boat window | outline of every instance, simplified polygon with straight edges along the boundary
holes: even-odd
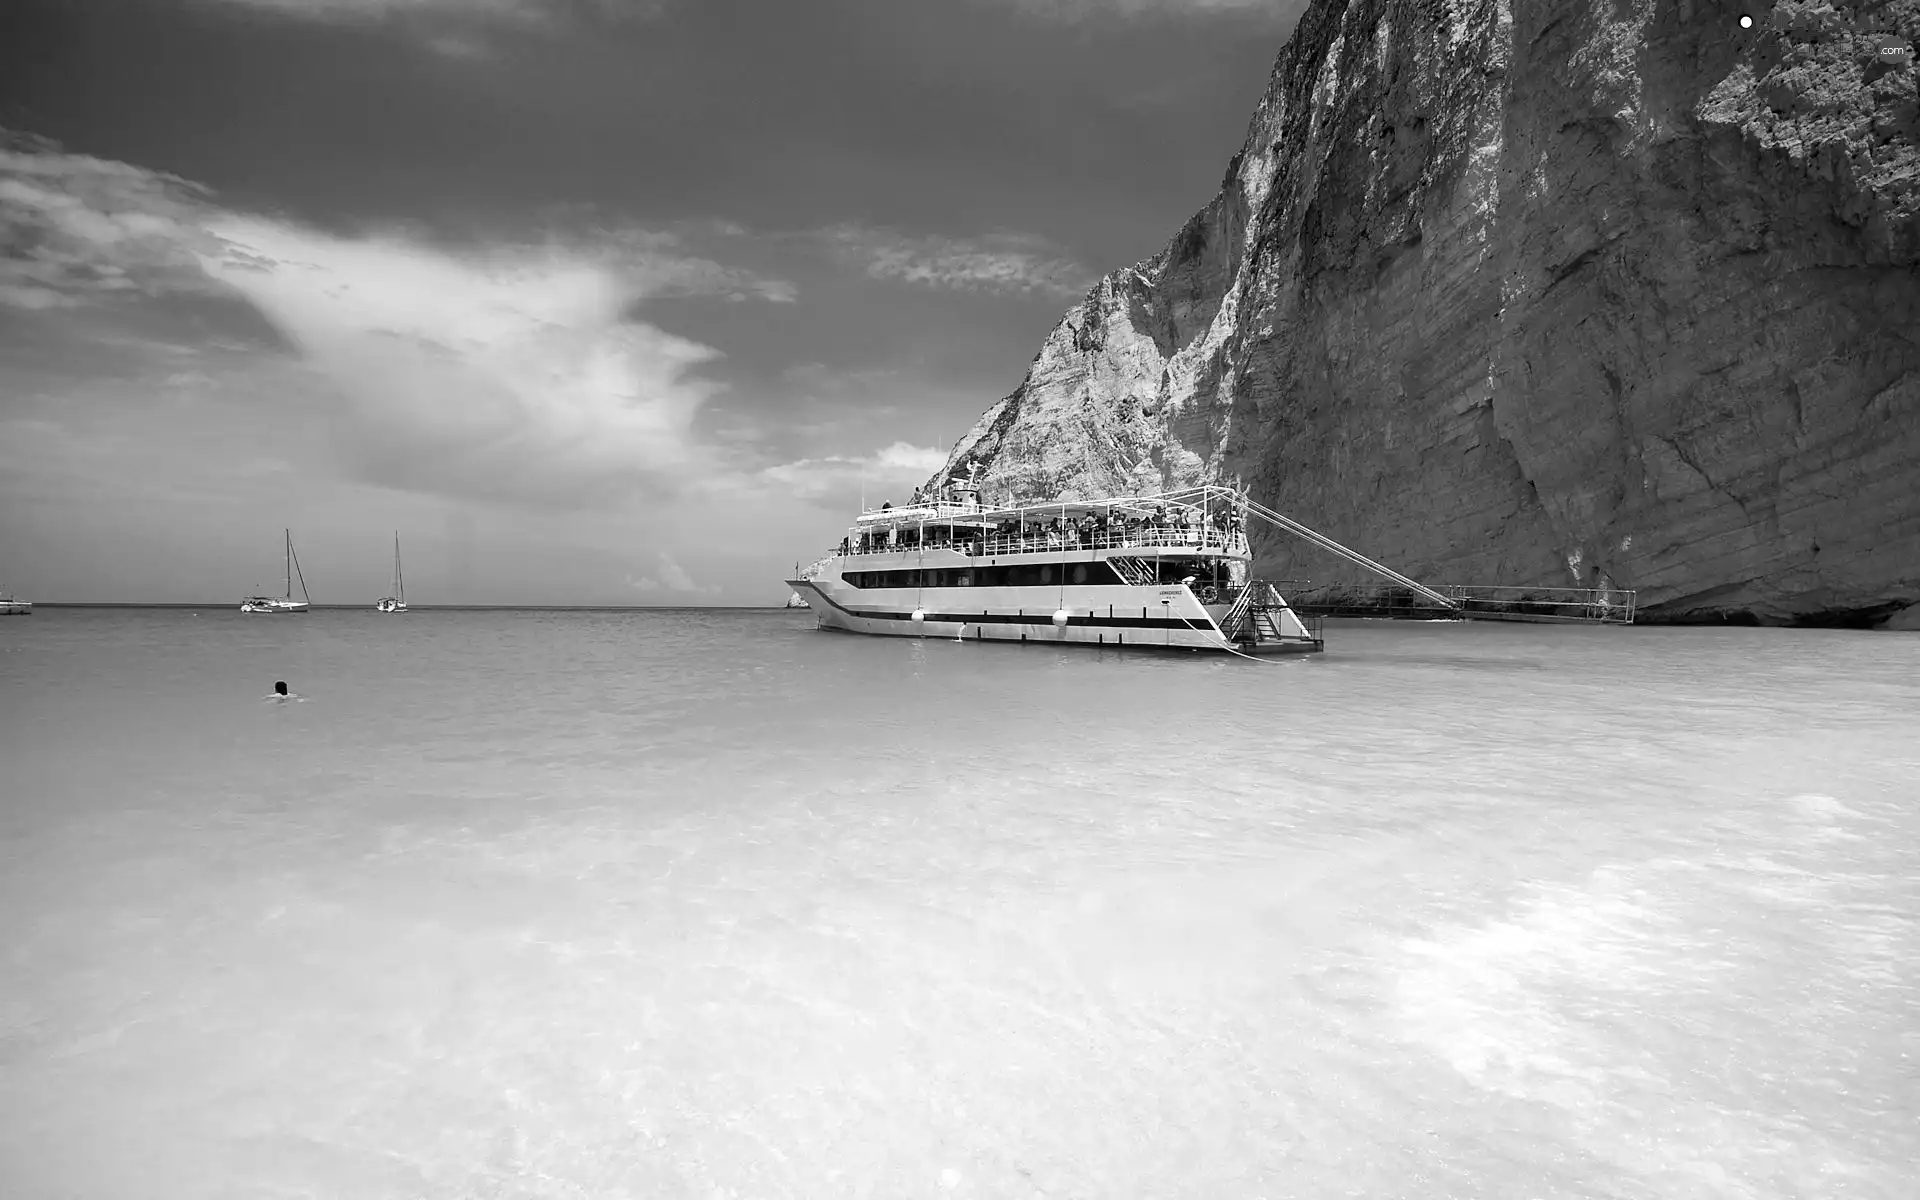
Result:
[[[867,589],[894,588],[998,587],[1002,586],[1023,587],[1056,586],[1066,582],[1078,585],[1118,585],[1124,582],[1105,561],[1083,563],[982,566],[966,569],[905,569],[882,571],[846,571],[841,576],[851,587]],[[1162,581],[1174,584],[1191,574],[1204,583],[1214,580],[1216,565],[1206,561],[1162,560]]]

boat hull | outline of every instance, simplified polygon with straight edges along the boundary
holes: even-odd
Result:
[[[0,602],[0,615],[32,615],[32,603],[27,601],[8,600]]]
[[[872,635],[1245,653],[1253,648],[1227,638],[1216,623],[1225,606],[1205,606],[1185,585],[857,589],[836,577],[786,581],[813,609],[822,628]],[[1317,652],[1322,646],[1303,631],[1300,639],[1260,645],[1262,654]],[[1064,623],[1055,619],[1064,610]]]
[[[383,613],[404,613],[408,611],[408,607],[405,603],[388,599],[383,599],[375,604],[375,611]]]
[[[243,602],[240,607],[240,612],[274,615],[278,614],[303,613],[308,611],[310,605],[305,602],[276,601],[267,603]]]

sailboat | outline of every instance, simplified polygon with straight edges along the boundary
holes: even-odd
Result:
[[[409,610],[405,598],[398,535],[396,531],[394,547],[394,561],[391,594],[378,600],[375,606],[375,610],[382,613],[403,613]]]
[[[310,601],[302,574],[298,575],[302,588],[303,599],[297,602],[291,598],[291,586],[299,569],[291,542],[290,530],[285,530],[286,569],[286,593],[284,597],[275,597],[259,595],[245,597],[240,606],[240,611],[246,613],[299,613],[309,611]]]

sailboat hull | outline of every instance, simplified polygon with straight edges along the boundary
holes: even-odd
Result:
[[[392,599],[382,599],[375,604],[375,611],[382,613],[404,613],[408,611],[408,607],[404,602]]]
[[[303,613],[309,610],[310,600],[295,601],[291,597],[292,586],[297,568],[297,562],[291,540],[290,530],[285,530],[284,535],[286,562],[286,595],[282,597],[256,595],[243,598],[239,611],[246,613],[270,614]],[[307,592],[303,574],[300,578],[303,595]]]

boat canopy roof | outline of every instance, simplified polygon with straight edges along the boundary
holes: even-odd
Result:
[[[1018,519],[1046,521],[1058,517],[1075,520],[1090,514],[1143,518],[1161,510],[1186,509],[1195,512],[1238,511],[1244,506],[1241,494],[1226,487],[1206,486],[1165,493],[1086,499],[1036,501],[1004,506],[984,506],[977,503],[942,501],[871,510],[860,514],[853,531],[924,523],[972,526],[990,526],[1006,520]]]

